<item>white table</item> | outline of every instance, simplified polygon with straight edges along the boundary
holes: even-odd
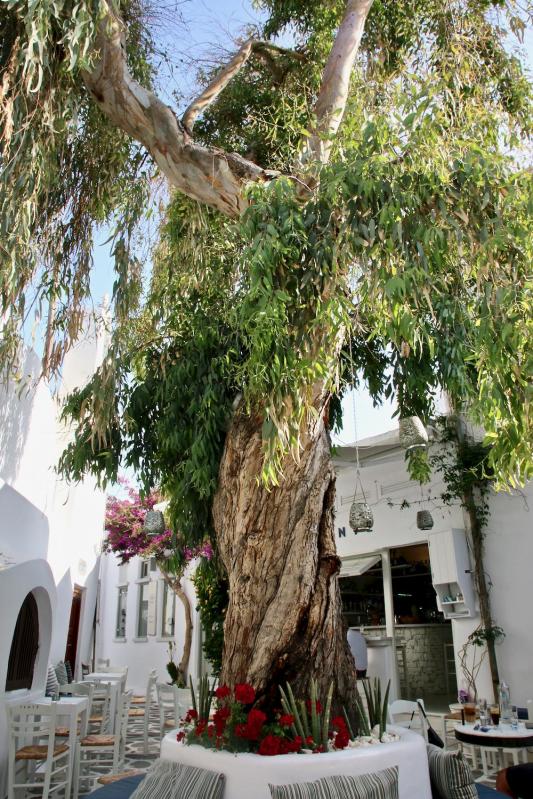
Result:
[[[97,683],[111,686],[110,707],[110,714],[111,728],[108,732],[113,735],[116,730],[116,717],[119,701],[119,697],[124,687],[126,677],[125,673],[97,672],[86,674],[82,681]]]
[[[519,764],[521,755],[525,763],[528,759],[527,748],[533,746],[533,730],[527,729],[524,724],[519,723],[518,728],[513,728],[509,725],[499,723],[500,725],[490,727],[487,732],[482,732],[480,728],[474,730],[475,724],[455,724],[454,729],[456,739],[461,743],[466,743],[479,748],[482,762],[482,775],[475,781],[488,780],[493,780],[495,773],[505,765],[504,758],[504,753],[512,754],[513,764]],[[496,754],[497,762],[497,768],[488,767],[487,752],[492,752]]]
[[[68,726],[69,730],[68,743],[70,753],[65,794],[66,797],[71,796],[73,767],[77,748],[76,746],[78,734],[78,723],[83,730],[85,722],[84,714],[86,715],[89,709],[88,704],[88,698],[83,696],[67,696],[61,695],[59,701],[53,703],[58,707],[57,713],[60,717],[65,718],[66,722],[64,726]],[[25,700],[10,702],[10,706],[24,705],[30,703],[39,707],[44,710],[50,707],[52,703],[51,697],[42,696]]]

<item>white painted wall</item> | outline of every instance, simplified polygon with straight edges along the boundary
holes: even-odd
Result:
[[[133,688],[136,693],[144,693],[149,672],[155,668],[162,683],[170,680],[165,667],[168,660],[168,644],[170,639],[161,637],[163,582],[158,571],[150,572],[151,580],[156,582],[157,590],[155,621],[155,635],[149,634],[143,639],[137,639],[139,584],[141,558],[135,558],[121,567],[115,555],[109,553],[101,558],[101,582],[97,634],[97,658],[108,659],[112,665],[128,666],[128,686]],[[193,562],[188,569],[182,583],[191,602],[193,613],[193,636],[189,672],[195,678],[199,673],[199,634],[200,630],[199,615],[195,609],[196,603],[193,586],[188,576],[194,568]],[[126,623],[126,637],[120,640],[115,637],[117,616],[118,586],[128,584]],[[184,612],[182,602],[176,597],[175,604],[175,631],[174,640],[176,644],[175,662],[179,662],[183,650],[184,634]]]
[[[44,690],[47,661],[55,663],[64,657],[73,590],[75,584],[84,589],[78,643],[78,663],[90,657],[94,607],[98,582],[99,555],[103,529],[105,497],[90,478],[75,486],[69,486],[54,472],[57,462],[70,434],[59,421],[60,399],[53,396],[48,385],[38,379],[41,365],[36,354],[29,349],[25,354],[22,372],[27,379],[22,388],[13,384],[0,388],[0,553],[11,566],[0,571],[0,606],[8,611],[2,619],[2,645],[0,649],[0,710],[9,698],[5,691],[5,678],[12,637],[19,609],[29,590],[42,591],[43,569],[49,573],[50,618],[42,609],[43,636],[32,688],[26,695]],[[103,330],[96,334],[91,324],[81,342],[67,354],[65,372],[71,376],[69,390],[74,386],[74,376],[81,386],[101,362],[105,344]],[[0,794],[3,796],[6,754],[5,727],[0,728]],[[16,569],[25,579],[12,580]]]
[[[533,697],[533,623],[531,612],[533,605],[533,517],[529,509],[533,506],[533,483],[529,483],[523,492],[491,494],[489,500],[491,516],[486,531],[485,569],[493,584],[491,599],[494,621],[506,631],[506,638],[497,649],[500,676],[509,683],[513,702],[524,707],[526,700]],[[354,534],[348,524],[349,509],[354,497],[356,468],[354,450],[341,448],[335,462],[337,471],[336,540],[339,554],[342,558],[365,555],[382,550],[428,541],[428,532],[417,530],[416,511],[422,507],[429,507],[435,523],[431,533],[465,527],[462,509],[458,506],[438,509],[431,505],[415,505],[405,510],[387,505],[387,497],[397,504],[404,499],[413,502],[421,499],[419,484],[410,480],[404,461],[404,455],[392,433],[361,443],[361,477],[365,494],[374,514],[373,532]],[[479,614],[470,619],[452,620],[452,627],[456,653],[472,630],[479,624]],[[491,697],[492,693],[488,664],[484,664],[478,680],[479,696]],[[433,497],[441,492],[443,484],[436,481],[428,486]],[[461,674],[457,663],[458,682],[460,686]],[[358,488],[357,501],[363,500]],[[344,528],[345,535],[339,535],[339,528]]]

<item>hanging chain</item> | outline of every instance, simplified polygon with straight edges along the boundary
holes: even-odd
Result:
[[[357,494],[357,488],[358,482],[360,487],[364,502],[366,503],[366,498],[360,474],[360,467],[359,450],[357,424],[356,411],[355,388],[355,377],[353,356],[352,347],[352,339],[350,333],[349,338],[349,344],[350,362],[352,385],[352,405],[354,428],[356,459],[356,476],[354,490],[353,502],[355,502]]]

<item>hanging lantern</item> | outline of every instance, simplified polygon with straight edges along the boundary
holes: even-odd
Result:
[[[365,502],[356,502],[354,501],[350,507],[349,522],[350,526],[355,533],[372,531],[373,527],[373,514],[369,505]]]
[[[399,421],[399,438],[401,446],[407,451],[415,449],[422,449],[426,447],[428,440],[428,434],[420,418],[416,416],[401,418]]]
[[[165,531],[165,524],[163,514],[161,511],[153,510],[148,510],[145,516],[143,528],[145,533],[150,536],[162,535]]]
[[[416,520],[418,529],[423,530],[428,530],[432,529],[434,524],[432,516],[429,510],[425,509],[417,512]]]

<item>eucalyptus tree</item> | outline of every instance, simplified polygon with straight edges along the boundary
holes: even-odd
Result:
[[[501,485],[515,485],[531,475],[531,283],[531,179],[521,160],[521,148],[530,133],[530,89],[519,60],[505,45],[510,30],[522,37],[526,13],[510,0],[260,0],[267,19],[258,36],[245,39],[231,60],[203,76],[203,89],[180,118],[157,97],[152,40],[137,0],[50,3],[2,1],[2,303],[12,313],[4,328],[4,363],[14,363],[17,330],[32,280],[36,296],[51,298],[45,367],[55,367],[79,328],[80,304],[87,291],[92,224],[115,218],[116,328],[108,358],[88,386],[70,397],[66,411],[77,423],[76,439],[61,458],[63,473],[76,480],[89,470],[103,482],[115,479],[120,462],[135,466],[146,488],[157,483],[170,498],[176,538],[191,543],[211,534],[228,577],[229,591],[221,680],[230,683],[250,681],[262,696],[287,679],[302,690],[314,676],[324,688],[334,678],[338,701],[349,701],[355,675],[342,624],[333,523],[335,488],[328,432],[338,419],[340,394],[348,386],[364,380],[376,402],[394,395],[401,414],[429,418],[439,388],[486,427],[492,465]],[[139,266],[132,243],[156,171],[175,192],[163,220],[149,295],[144,305],[139,298]],[[424,478],[426,464],[412,460],[412,473]],[[279,46],[280,35],[295,42],[292,51]]]

